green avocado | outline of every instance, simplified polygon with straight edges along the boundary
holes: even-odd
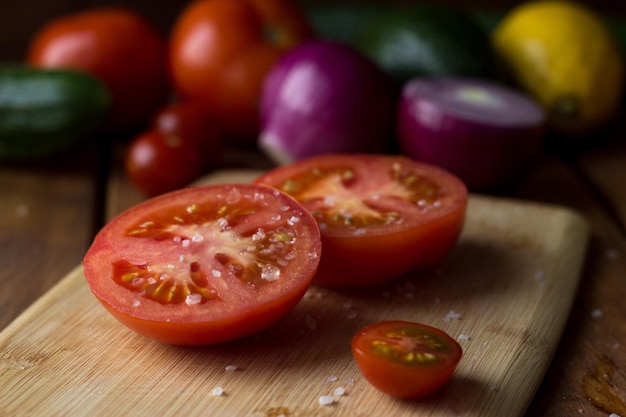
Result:
[[[500,79],[500,72],[495,53],[491,45],[489,32],[484,22],[471,13],[458,9],[426,3],[393,4],[369,3],[364,2],[357,6],[353,4],[326,4],[305,6],[305,11],[319,37],[337,40],[352,45],[374,61],[396,81],[400,84],[415,76],[462,76],[489,79]]]
[[[459,10],[428,4],[423,4],[409,9],[391,8],[362,26],[356,36],[356,47],[376,62],[398,82],[403,83],[416,76],[453,76],[492,79],[498,78],[498,68],[496,55],[492,47],[488,33],[467,13]]]

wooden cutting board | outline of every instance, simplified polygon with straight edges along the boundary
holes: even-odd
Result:
[[[98,304],[85,283],[81,267],[76,268],[0,333],[0,415],[4,417],[39,416],[162,416],[310,417],[315,416],[522,416],[539,385],[559,341],[575,295],[584,260],[588,235],[587,223],[575,212],[566,208],[471,195],[466,226],[460,240],[446,262],[437,271],[411,274],[376,290],[342,291],[312,287],[296,309],[272,329],[253,337],[218,346],[191,348],[167,346],[145,339],[120,325]],[[453,380],[432,398],[416,401],[397,401],[378,392],[361,377],[351,358],[350,339],[363,325],[386,319],[402,319],[423,322],[442,328],[460,341],[465,353]],[[246,182],[255,172],[226,172],[208,178],[205,182]],[[319,397],[332,394],[341,387],[346,393],[335,396],[332,405],[320,405]],[[213,393],[218,386],[223,395]]]

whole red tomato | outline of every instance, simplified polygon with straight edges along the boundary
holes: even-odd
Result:
[[[184,187],[201,176],[207,169],[215,167],[220,162],[222,146],[222,137],[211,118],[207,116],[204,108],[193,102],[167,105],[157,113],[150,128],[133,139],[127,152],[125,164],[126,172],[132,182],[146,194],[152,196]]]
[[[168,135],[156,130],[149,130],[138,135],[132,142],[126,156],[126,172],[133,183],[147,195],[152,196],[160,194],[180,188],[198,178],[203,172],[201,157],[196,147],[191,146],[183,141],[177,136]]]
[[[170,67],[175,87],[181,96],[201,100],[213,114],[219,117],[225,132],[232,138],[249,142],[256,139],[259,129],[258,102],[264,77],[283,52],[305,40],[312,38],[313,33],[306,19],[294,5],[287,0],[199,0],[191,3],[181,14],[173,27],[170,48]]]
[[[144,18],[129,10],[118,8],[95,9],[64,16],[50,22],[42,27],[34,37],[28,51],[28,62],[34,66],[47,68],[66,67],[84,70],[100,78],[109,88],[113,98],[113,107],[111,111],[109,126],[113,129],[120,130],[136,128],[149,119],[155,111],[164,103],[169,91],[167,67],[167,46],[165,41]]]
[[[220,163],[223,149],[223,135],[216,122],[207,112],[203,106],[196,102],[182,102],[168,105],[161,109],[155,116],[152,124],[152,128],[171,136],[177,136],[184,142],[197,148],[204,166],[208,168],[214,167]]]

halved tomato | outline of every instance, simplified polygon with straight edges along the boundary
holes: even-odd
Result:
[[[362,374],[374,387],[387,394],[397,398],[409,399],[423,397],[439,389],[450,380],[462,356],[462,348],[457,342],[441,329],[424,324],[404,321],[383,321],[364,327],[354,336],[352,342],[352,350],[355,361]]]
[[[467,200],[467,188],[457,177],[437,167],[416,162],[401,156],[337,154],[320,156],[278,167],[256,179],[254,183],[271,185],[291,195],[312,213],[321,228],[323,255],[314,282],[326,286],[361,287],[382,283],[414,269],[431,268],[443,261],[458,239],[464,223]]]
[[[272,188],[257,185],[233,184],[181,189],[152,199],[131,208],[116,217],[101,229],[83,260],[85,277],[93,293],[110,313],[122,323],[141,334],[162,342],[179,345],[198,345],[218,343],[253,334],[272,325],[295,307],[308,288],[319,262],[321,245],[318,227],[311,215],[292,198]]]

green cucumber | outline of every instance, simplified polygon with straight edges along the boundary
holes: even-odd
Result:
[[[110,107],[111,99],[107,88],[100,80],[85,72],[65,69],[41,69],[18,65],[0,65],[0,159],[14,160],[40,158],[52,156],[68,150],[87,138],[103,122]]]

